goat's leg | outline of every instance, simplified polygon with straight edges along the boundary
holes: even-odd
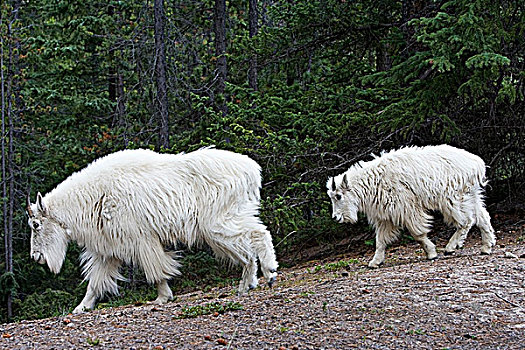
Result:
[[[86,293],[82,301],[73,311],[74,315],[94,308],[97,299],[107,292],[114,294],[118,294],[118,287],[115,279],[123,279],[119,272],[121,261],[115,258],[106,258],[99,255],[86,252],[84,255],[83,259],[85,263],[83,270],[86,276],[85,279],[89,281]]]
[[[278,266],[270,234],[266,228],[260,221],[258,217],[253,216],[253,211],[250,207],[245,214],[242,210],[229,218],[228,224],[221,224],[213,228],[206,238],[206,241],[218,257],[223,257],[231,259],[235,263],[239,263],[244,265],[242,279],[238,289],[241,294],[257,286],[257,259],[259,260],[263,274],[269,286],[274,283],[277,275],[276,271]]]
[[[435,245],[429,240],[427,235],[431,228],[431,221],[432,217],[424,212],[420,212],[415,216],[419,220],[414,220],[407,224],[407,228],[411,234],[414,239],[422,246],[427,256],[427,259],[432,260],[437,258],[437,254]]]
[[[163,304],[171,300],[173,300],[173,294],[170,288],[166,279],[164,279],[156,283],[158,284],[157,285],[158,295],[154,303],[157,304]]]
[[[238,290],[241,295],[249,290],[256,288],[258,284],[257,275],[257,261],[255,257],[252,257],[248,262],[243,268],[241,281]]]
[[[417,236],[413,235],[414,239],[419,243],[421,244],[426,253],[428,259],[431,260],[437,258],[437,254],[435,246],[428,238],[426,233],[425,235],[421,235]]]
[[[256,287],[257,283],[257,279],[256,275],[257,271],[257,262],[252,250],[251,243],[246,234],[231,234],[228,230],[226,235],[221,226],[217,230],[207,235],[207,243],[218,258],[230,259],[233,264],[239,264],[243,265],[242,277],[238,289],[239,294],[244,294],[252,287]]]
[[[253,231],[251,236],[252,244],[259,259],[261,266],[262,271],[268,286],[272,287],[276,279],[277,275],[278,262],[277,262],[275,253],[270,233],[263,224],[258,224],[259,228]]]
[[[390,222],[385,221],[376,225],[376,248],[375,253],[373,259],[369,262],[368,266],[372,268],[377,268],[384,262],[385,258],[385,252],[387,245],[393,242],[397,237],[399,232],[397,228]]]
[[[453,254],[456,249],[458,248],[462,248],[464,244],[464,242],[472,225],[473,224],[469,224],[462,226],[458,227],[456,231],[452,237],[450,239],[445,248],[445,254],[448,255]]]
[[[461,211],[457,210],[455,214],[448,218],[449,221],[452,221],[453,225],[456,226],[456,231],[450,239],[445,248],[445,254],[449,255],[453,253],[457,248],[462,248],[469,232],[475,221],[474,217],[466,211]]]
[[[481,250],[482,254],[490,254],[492,251],[492,247],[494,247],[496,243],[496,237],[494,233],[494,230],[490,222],[490,216],[486,209],[480,204],[478,207],[476,215],[477,217],[477,224],[476,224],[479,228],[481,232],[482,241],[482,245]]]
[[[375,253],[373,259],[369,262],[368,266],[372,268],[377,268],[384,262],[385,258],[385,254],[386,246],[387,246],[382,237],[376,234],[376,248]]]
[[[180,264],[176,258],[176,253],[165,251],[164,247],[159,240],[155,240],[146,245],[138,245],[135,251],[135,261],[137,265],[141,267],[144,272],[147,281],[152,284],[155,283],[157,287],[158,294],[154,304],[163,304],[173,299],[173,294],[168,284],[168,281],[172,276],[180,274],[179,268]]]
[[[78,314],[83,312],[89,310],[93,309],[97,300],[99,296],[96,291],[96,289],[90,281],[88,285],[86,293],[83,299],[79,305],[74,309],[72,313],[74,314]]]

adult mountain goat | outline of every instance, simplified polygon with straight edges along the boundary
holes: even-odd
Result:
[[[227,151],[206,148],[187,154],[160,154],[147,150],[127,150],[114,153],[97,160],[82,170],[72,175],[43,197],[39,193],[35,204],[28,203],[29,224],[31,228],[31,257],[41,264],[47,263],[52,272],[59,273],[64,260],[68,243],[75,240],[84,250],[81,259],[85,280],[89,281],[85,297],[73,312],[77,313],[93,308],[97,299],[106,292],[118,293],[116,279],[123,279],[118,270],[123,263],[133,263],[142,268],[149,283],[156,283],[158,290],[157,304],[174,298],[166,280],[178,274],[180,265],[173,254],[165,251],[163,246],[180,242],[190,247],[204,243],[209,245],[218,258],[227,259],[243,265],[242,279],[238,291],[244,292],[257,285],[257,258],[268,285],[272,285],[276,277],[277,262],[270,234],[258,217],[261,181],[260,168],[256,162],[246,156]]]
[[[333,218],[340,223],[346,222],[355,223],[358,219],[358,211],[366,214],[369,222],[376,229],[376,253],[368,265],[375,268],[384,262],[385,248],[399,236],[399,230],[406,227],[416,241],[422,245],[429,260],[437,257],[435,246],[426,236],[430,230],[432,217],[429,211],[441,211],[446,223],[454,225],[457,229],[445,248],[445,253],[453,253],[456,248],[461,248],[471,227],[475,224],[480,228],[482,239],[481,253],[489,254],[496,241],[489,215],[483,204],[483,187],[486,183],[485,176],[485,165],[481,158],[466,151],[446,145],[421,147],[409,147],[385,153],[369,162],[360,162],[352,166],[344,173],[329,179],[327,183],[328,193],[333,205]]]

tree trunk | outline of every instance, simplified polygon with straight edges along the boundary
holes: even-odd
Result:
[[[122,74],[120,74],[121,73],[117,71],[117,110],[116,114],[118,121],[119,126],[123,121],[126,114],[126,104],[125,97],[124,84]]]
[[[6,272],[8,272],[7,264],[8,260],[7,242],[8,222],[8,203],[6,199],[8,198],[7,185],[7,164],[6,160],[7,156],[6,145],[6,115],[7,111],[6,100],[6,95],[9,91],[6,92],[6,78],[4,74],[4,46],[6,43],[3,36],[0,36],[0,76],[1,98],[1,165],[2,187],[2,197],[3,201],[2,208],[2,212],[4,235],[5,261],[6,261]],[[7,314],[8,320],[12,315],[11,304],[8,298],[7,305]],[[0,29],[3,24],[3,16],[0,14]]]
[[[6,133],[6,114],[9,113],[8,108],[6,105],[6,95],[9,91],[5,91],[6,83],[6,78],[4,75],[4,39],[2,36],[0,46],[1,87],[1,102],[2,106],[1,113],[1,130],[2,134],[1,141],[1,165],[2,187],[2,197],[3,201],[2,208],[2,212],[4,236],[5,259],[6,267],[5,272],[9,272],[8,264],[9,264],[9,219],[8,193],[7,180],[9,176],[7,170],[7,148],[6,144],[7,140]],[[7,304],[7,318],[10,319],[12,315],[12,309],[10,295],[8,295]]]
[[[7,37],[2,39],[0,56],[2,57],[0,65],[2,71],[1,75],[2,85],[2,139],[1,143],[2,161],[2,195],[4,200],[2,209],[4,234],[5,262],[5,274],[13,274],[13,227],[15,186],[14,151],[14,106],[20,103],[19,92],[14,89],[20,84],[20,69],[18,59],[18,55],[20,51],[20,42],[13,39],[13,33],[12,24],[18,20],[18,16],[20,5],[20,0],[14,0],[13,5],[12,17],[7,23]],[[6,290],[7,296],[7,303],[6,307],[8,320],[12,318],[13,313],[12,308],[12,290]],[[3,48],[5,44],[8,49],[8,61],[6,69],[7,77],[4,74],[4,53]]]
[[[165,46],[164,25],[165,17],[163,0],[154,0],[154,18],[155,23],[154,27],[155,45],[155,68],[157,91],[157,95],[155,101],[157,117],[159,124],[159,148],[169,148],[169,136],[168,113],[168,100],[167,91],[166,68]]]
[[[376,70],[379,71],[384,71],[389,70],[392,66],[392,59],[389,55],[387,50],[388,46],[388,44],[384,44],[380,42],[379,41],[376,51]]]
[[[215,33],[215,51],[217,59],[217,83],[216,94],[219,95],[224,95],[226,79],[227,79],[226,41],[226,0],[215,0],[215,7],[214,29]],[[220,108],[224,116],[227,114],[226,100],[221,97]]]
[[[258,31],[258,15],[257,0],[249,0],[249,37],[253,39],[257,35]],[[257,55],[255,50],[250,58],[249,67],[248,77],[249,87],[255,91],[259,90],[258,89],[257,78]]]
[[[116,63],[114,57],[113,50],[114,49],[110,48],[108,54],[109,61],[110,65],[109,64],[108,79],[108,93],[110,101],[116,101],[117,97],[117,70],[115,67]],[[108,15],[111,19],[114,15],[114,6],[110,5],[108,7]]]

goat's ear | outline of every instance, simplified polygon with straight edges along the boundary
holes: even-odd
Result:
[[[345,189],[348,189],[348,184],[347,175],[346,172],[343,176],[341,187]]]
[[[38,192],[37,195],[37,208],[40,213],[44,215],[47,213],[47,210],[43,202],[43,200],[42,196],[40,192]]]

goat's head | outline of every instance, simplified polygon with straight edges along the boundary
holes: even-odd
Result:
[[[28,223],[32,231],[30,243],[30,253],[32,258],[41,264],[47,263],[50,270],[56,274],[60,271],[65,258],[68,242],[68,235],[67,228],[56,220],[45,205],[42,196],[38,193],[36,203],[31,204],[28,196],[26,209],[28,217]]]
[[[349,183],[347,174],[345,172],[344,174],[329,178],[327,184],[327,193],[331,200],[333,209],[332,218],[340,223],[348,222],[353,223],[357,222],[358,218],[358,202],[357,197],[351,189]]]

